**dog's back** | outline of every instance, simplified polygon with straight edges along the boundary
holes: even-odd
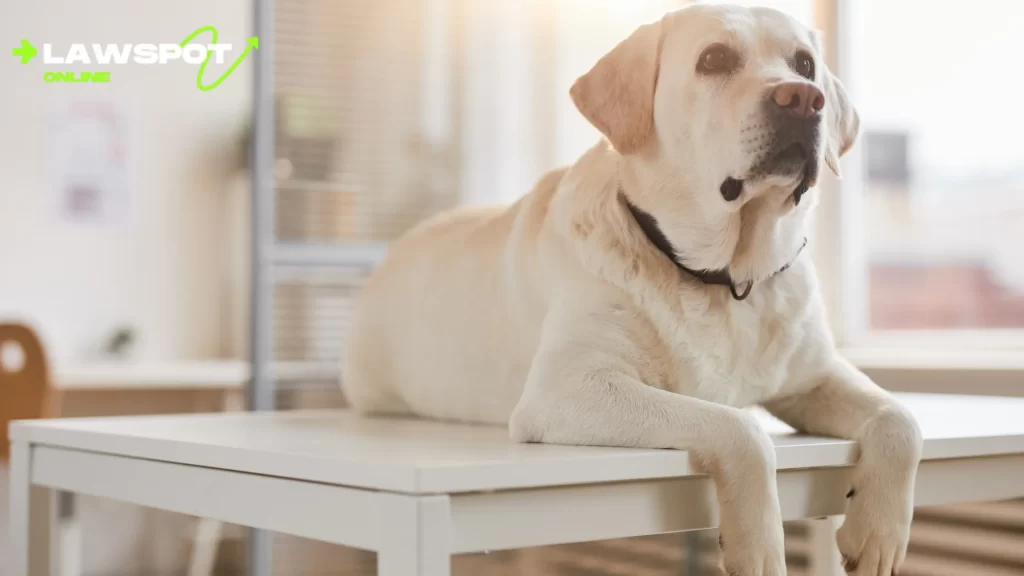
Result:
[[[382,413],[409,413],[436,418],[505,424],[518,401],[537,345],[539,321],[528,317],[543,313],[545,298],[542,279],[536,278],[536,266],[520,266],[522,259],[538,258],[536,247],[552,196],[564,171],[554,171],[542,179],[534,191],[510,207],[463,208],[444,213],[418,225],[392,244],[387,257],[363,285],[344,357],[342,388],[351,405],[359,411]]]

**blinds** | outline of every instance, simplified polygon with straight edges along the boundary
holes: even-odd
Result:
[[[907,561],[900,574],[910,576],[1007,576],[1024,574],[1024,501],[986,502],[916,509]]]
[[[452,118],[449,89],[424,90],[427,65],[435,78],[451,67],[451,52],[431,39],[432,26],[437,27],[436,6],[448,4],[431,0],[390,0],[381,3],[350,0],[276,0],[275,65],[276,239],[299,253],[305,248],[323,250],[388,242],[422,219],[454,205],[457,197],[457,157],[452,139],[438,139],[438,129],[426,133],[436,118]],[[338,366],[355,301],[366,268],[286,267],[275,271],[275,360]]]
[[[453,204],[457,193],[452,175],[455,171],[450,143],[438,142],[424,134],[427,96],[423,89],[426,58],[445,54],[428,50],[426,14],[432,3],[425,0],[390,0],[381,3],[347,0],[277,0],[277,34],[275,72],[278,237],[280,241],[346,243],[391,240],[417,221]],[[435,108],[449,107],[451,102],[434,102]]]
[[[542,172],[573,158],[596,141],[596,134],[572,108],[567,86],[632,28],[684,3],[679,0],[643,0],[594,4],[588,0],[528,0],[514,6],[492,0],[279,0],[275,1],[276,235],[290,250],[386,244],[423,219],[464,201],[479,202],[510,201],[527,192]],[[293,270],[276,286],[276,359],[338,363],[349,311],[361,280],[349,271],[318,270],[315,287]]]

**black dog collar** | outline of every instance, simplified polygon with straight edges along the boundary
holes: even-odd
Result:
[[[753,279],[742,284],[742,291],[736,284],[727,269],[713,270],[695,270],[684,265],[678,258],[669,240],[661,230],[653,216],[632,204],[621,190],[619,194],[643,232],[651,243],[668,258],[682,271],[698,279],[705,284],[727,286],[735,300],[741,301],[748,297],[753,287]],[[776,276],[789,268],[807,244],[807,239],[805,238],[794,259],[771,274],[769,278]]]

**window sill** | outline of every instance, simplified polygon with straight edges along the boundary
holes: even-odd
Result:
[[[1007,396],[1024,397],[1024,350],[942,349],[873,348],[855,347],[842,349],[840,353],[881,386],[892,391]]]

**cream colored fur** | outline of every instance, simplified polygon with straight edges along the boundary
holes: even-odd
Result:
[[[859,576],[890,576],[905,557],[921,438],[913,418],[886,393],[837,355],[828,330],[812,263],[798,248],[805,235],[805,220],[819,193],[812,189],[797,206],[790,197],[797,178],[772,176],[747,187],[738,201],[726,202],[717,189],[724,177],[744,177],[754,161],[745,142],[765,134],[759,111],[768,87],[797,78],[786,60],[799,47],[817,55],[817,83],[827,96],[824,143],[815,161],[835,165],[857,135],[857,118],[840,84],[824,69],[814,35],[790,18],[772,10],[697,5],[668,15],[631,36],[579,80],[571,95],[579,108],[607,137],[570,168],[545,175],[535,189],[511,207],[454,211],[425,222],[398,240],[363,289],[344,364],[344,391],[356,410],[506,425],[516,441],[679,449],[689,451],[712,476],[718,489],[725,569],[736,576],[778,576],[786,573],[772,441],[742,407],[760,404],[799,430],[856,439],[860,447],[846,520],[837,538],[849,570]],[[726,287],[705,285],[680,271],[645,238],[619,197],[620,187],[634,203],[653,215],[691,268],[728,268],[736,280],[756,282],[748,299],[735,301]],[[702,49],[713,42],[727,42],[744,53],[743,69],[725,83],[696,76],[693,70]],[[771,273],[793,259],[792,267],[775,277]]]

